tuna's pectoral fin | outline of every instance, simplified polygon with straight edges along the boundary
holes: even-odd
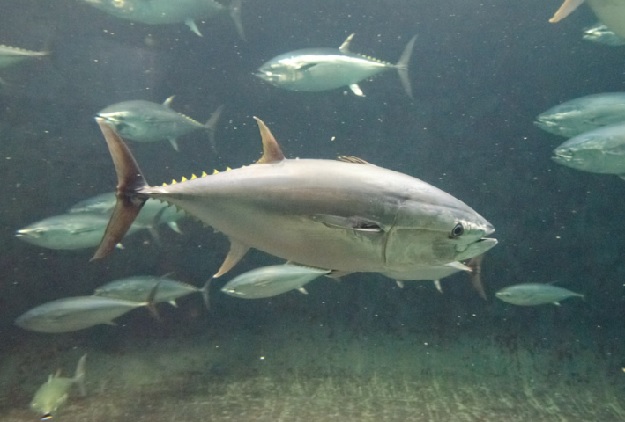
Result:
[[[192,19],[187,19],[186,18],[185,23],[190,29],[190,30],[196,34],[201,37],[203,36],[200,32],[194,20]]]
[[[249,249],[249,246],[243,244],[230,238],[230,249],[227,256],[219,269],[217,273],[214,274],[212,278],[217,278],[226,273],[235,266],[246,253]]]
[[[91,260],[102,258],[108,255],[121,240],[132,224],[145,202],[146,198],[140,198],[138,192],[147,185],[139,167],[127,146],[111,126],[106,123],[103,118],[95,118],[107,142],[108,148],[114,163],[117,176],[116,204],[99,247]]]
[[[359,97],[365,97],[365,95],[362,91],[358,84],[350,84],[349,87],[353,94]]]
[[[383,230],[380,224],[374,221],[368,220],[358,216],[349,216],[349,217],[321,214],[317,214],[310,217],[314,222],[319,222],[330,228],[345,229],[354,230],[359,232],[374,233],[381,233]]]

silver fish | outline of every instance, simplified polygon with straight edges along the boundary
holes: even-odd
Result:
[[[345,273],[356,272],[374,272],[409,280],[425,266],[445,265],[460,259],[468,259],[484,251],[474,244],[490,243],[483,239],[495,230],[490,223],[460,200],[416,178],[370,164],[318,159],[286,159],[273,135],[261,120],[257,119],[263,143],[263,155],[256,164],[208,176],[197,178],[166,186],[149,186],[128,149],[112,127],[102,120],[98,122],[106,140],[118,174],[118,201],[106,234],[93,259],[102,258],[112,251],[136,216],[145,200],[152,198],[168,201],[229,237],[231,247],[226,259],[214,277],[225,274],[253,247],[291,262]]]
[[[141,211],[136,221],[139,226],[149,227],[149,226],[163,223],[167,224],[170,228],[178,233],[182,233],[178,226],[177,222],[184,217],[184,213],[180,212],[173,207],[159,201],[147,201]],[[105,215],[109,216],[112,214],[116,200],[114,193],[102,193],[90,198],[80,201],[75,204],[68,210],[68,214],[86,214]]]
[[[25,60],[39,57],[48,55],[50,53],[46,51],[33,51],[15,47],[0,45],[0,69],[7,67]]]
[[[625,45],[625,38],[622,37],[616,34],[611,30],[604,24],[599,22],[594,25],[590,27],[584,29],[583,39],[589,41],[614,47],[619,46]]]
[[[71,387],[75,384],[79,389],[81,396],[86,396],[85,378],[86,376],[86,359],[87,355],[85,354],[78,361],[74,377],[73,378],[61,377],[59,372],[54,375],[49,375],[48,380],[42,384],[36,392],[31,402],[31,409],[40,414],[42,421],[53,419],[59,407],[67,401]]]
[[[267,266],[254,269],[238,276],[228,282],[220,291],[235,297],[246,299],[254,299],[271,297],[285,293],[292,290],[298,290],[304,294],[308,294],[304,288],[306,284],[322,275],[326,275],[331,273],[331,271],[322,269],[295,265],[286,264],[282,265]]]
[[[227,7],[215,0],[96,0],[82,0],[98,9],[119,18],[151,25],[175,24],[184,23],[198,36],[202,36],[195,21],[199,19],[208,19],[221,14],[229,13],[235,25],[237,31],[241,39],[245,40],[241,16],[241,8],[242,0],[232,0]]]
[[[200,129],[208,130],[211,143],[215,149],[214,132],[224,106],[219,106],[204,125],[183,114],[173,111],[170,107],[173,96],[165,100],[164,104],[159,104],[148,101],[140,100],[125,101],[108,106],[100,111],[96,117],[104,120],[114,127],[118,133],[126,139],[139,142],[156,142],[168,139],[174,149],[178,152],[177,138],[184,135]]]
[[[147,301],[143,302],[130,301],[99,296],[79,296],[60,299],[42,304],[26,312],[15,320],[15,324],[24,329],[32,331],[51,333],[55,333],[77,331],[101,324],[115,325],[112,320],[136,308],[147,307],[153,312],[153,299],[159,286],[153,289]]]
[[[596,173],[613,174],[625,179],[625,122],[618,124],[599,128],[574,137],[556,148],[552,159],[557,163],[578,170]]]
[[[412,89],[408,74],[408,67],[416,37],[415,35],[407,44],[397,64],[385,62],[366,56],[349,52],[349,45],[355,34],[350,34],[339,48],[313,48],[297,50],[277,56],[263,64],[255,75],[277,87],[294,91],[325,91],[348,86],[356,96],[365,96],[358,84],[363,80],[390,69],[396,69],[399,74],[400,80],[408,96],[412,99]]]
[[[142,275],[112,281],[95,289],[94,295],[130,301],[141,301],[145,299],[154,288],[158,285],[158,291],[153,302],[167,302],[176,307],[175,299],[194,293],[201,293],[207,309],[209,305],[209,292],[210,280],[201,288],[165,277],[161,277],[146,275]]]
[[[31,224],[17,231],[16,236],[21,240],[31,244],[49,249],[60,250],[76,250],[94,247],[98,245],[104,234],[108,223],[108,216],[104,215],[80,214],[65,214],[52,216]],[[142,229],[154,231],[151,225],[143,225],[139,222],[134,222],[128,232],[132,234]]]
[[[538,116],[535,124],[542,129],[553,134],[568,137],[572,137],[600,127],[611,125],[625,121],[625,92],[607,92],[576,98],[553,107]]]
[[[584,298],[584,295],[573,292],[565,288],[554,286],[550,284],[532,283],[524,283],[511,286],[501,289],[494,295],[499,299],[505,302],[521,306],[532,306],[551,303],[559,305],[561,301],[571,297],[579,297]]]

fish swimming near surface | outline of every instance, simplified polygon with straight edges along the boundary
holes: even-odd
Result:
[[[625,92],[607,92],[576,98],[557,105],[540,114],[535,122],[538,127],[550,133],[561,136],[572,137],[597,128],[611,125],[625,121]]]
[[[115,325],[114,319],[136,308],[145,307],[158,319],[158,315],[154,306],[154,299],[159,288],[157,284],[149,294],[146,301],[142,302],[130,301],[93,295],[89,296],[79,296],[60,299],[42,304],[24,313],[15,320],[16,325],[26,330],[39,332],[54,333],[77,331],[101,324]]]
[[[287,264],[282,265],[264,266],[247,272],[236,277],[228,282],[220,291],[232,296],[245,299],[253,299],[273,297],[287,292],[293,290],[297,290],[304,294],[308,294],[304,287],[309,282],[321,276],[331,274],[330,270]]]
[[[355,35],[351,33],[339,48],[311,48],[298,50],[277,56],[263,64],[255,75],[277,87],[294,91],[323,91],[335,89],[347,86],[357,96],[365,96],[357,83],[390,69],[396,69],[399,74],[400,80],[408,96],[412,98],[412,89],[408,73],[408,66],[416,39],[416,35],[408,42],[397,64],[380,61],[371,57],[353,53],[349,51],[349,45]]]
[[[524,283],[506,287],[496,292],[495,296],[499,299],[505,302],[521,306],[532,306],[552,303],[559,306],[561,301],[573,297],[579,297],[584,298],[584,295],[573,292],[565,288],[555,286],[551,284],[535,283]]]
[[[154,299],[156,303],[163,302],[167,302],[176,307],[175,299],[194,293],[201,293],[206,307],[209,308],[209,296],[210,278],[203,287],[199,288],[192,285],[165,277],[161,277],[146,275],[140,275],[112,281],[95,289],[94,295],[131,301],[141,301],[148,296],[151,290],[158,284],[158,291]]]
[[[126,139],[138,142],[156,142],[164,140],[168,140],[174,149],[178,152],[177,138],[200,129],[204,129],[208,131],[211,143],[215,150],[215,129],[224,106],[218,107],[205,124],[200,123],[185,115],[174,111],[170,106],[174,96],[165,100],[164,104],[159,104],[148,101],[140,100],[125,101],[111,105],[99,111],[96,117],[104,120],[114,127],[118,133]]]
[[[195,21],[207,19],[224,14],[229,13],[235,25],[237,31],[241,39],[245,40],[241,16],[241,10],[242,0],[232,0],[227,7],[215,0],[93,0],[82,0],[85,2],[102,11],[119,18],[151,25],[157,25],[185,23],[197,36],[202,36]]]
[[[41,421],[52,420],[57,411],[67,400],[72,386],[76,384],[82,397],[86,396],[85,378],[86,376],[86,359],[87,355],[85,354],[78,361],[75,373],[73,378],[61,377],[59,371],[54,375],[49,375],[48,380],[42,384],[36,392],[31,402],[31,409],[41,414]]]
[[[555,149],[552,159],[557,163],[577,170],[605,174],[614,174],[625,180],[625,121],[618,124],[595,129],[572,138]]]
[[[175,207],[171,207],[158,201],[147,201],[144,206],[136,221],[139,226],[149,227],[152,225],[164,223],[168,225],[172,230],[180,234],[183,234],[178,225],[178,221],[184,217],[184,213],[176,211]],[[113,192],[99,194],[90,198],[80,201],[75,204],[68,210],[68,214],[80,214],[111,215],[115,206],[116,198]]]
[[[16,232],[16,237],[24,242],[49,249],[58,250],[78,250],[97,246],[105,232],[108,222],[108,215],[78,214],[63,214],[49,217],[24,227]],[[142,229],[146,229],[155,232],[152,225],[144,225],[140,222],[135,222],[129,229],[129,233],[134,233]]]
[[[0,69],[7,67],[25,60],[42,57],[50,54],[46,51],[36,51],[28,50],[16,47],[12,47],[3,45],[0,45]]]
[[[604,23],[598,22],[598,23],[590,27],[584,29],[583,39],[589,41],[605,45],[614,47],[621,46],[625,45],[625,38],[618,35],[608,28]]]
[[[226,274],[252,247],[293,263],[345,273],[358,272],[375,272],[400,280],[412,280],[423,267],[443,265],[482,254],[497,243],[484,237],[494,232],[494,227],[484,218],[461,201],[437,188],[411,176],[362,162],[316,159],[286,159],[277,142],[263,121],[257,119],[263,144],[263,155],[255,164],[211,175],[205,175],[165,186],[149,186],[122,138],[103,119],[98,122],[106,140],[118,174],[117,203],[102,243],[92,259],[102,258],[113,250],[139,212],[144,201],[150,198],[166,201],[226,235],[230,241],[230,252],[213,278]]]

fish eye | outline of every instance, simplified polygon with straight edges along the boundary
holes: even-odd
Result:
[[[457,223],[451,231],[450,236],[450,238],[455,238],[459,237],[464,234],[464,227],[461,222]]]

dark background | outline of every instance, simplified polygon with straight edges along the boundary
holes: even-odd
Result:
[[[408,282],[403,290],[380,275],[350,275],[342,283],[320,280],[311,284],[307,298],[294,292],[269,300],[243,301],[224,296],[215,287],[210,315],[202,312],[200,297],[190,298],[177,310],[167,309],[171,324],[199,333],[220,326],[252,330],[284,316],[307,323],[343,324],[356,332],[393,331],[403,334],[421,330],[448,336],[463,330],[500,338],[520,336],[547,346],[582,342],[616,366],[624,365],[617,353],[623,351],[623,305],[625,225],[623,218],[625,183],[617,177],[578,172],[552,163],[551,150],[564,140],[533,127],[535,115],[560,102],[592,93],[623,90],[623,50],[584,42],[581,29],[596,20],[585,6],[557,26],[547,23],[560,1],[526,0],[516,2],[451,0],[299,1],[259,0],[243,2],[243,22],[248,41],[240,41],[228,16],[200,23],[201,39],[181,25],[152,27],[116,19],[78,1],[4,0],[0,21],[0,43],[32,49],[50,49],[52,56],[0,70],[6,85],[0,87],[0,317],[1,349],[37,335],[12,327],[14,318],[35,305],[60,297],[86,294],[107,281],[132,275],[174,273],[177,278],[199,285],[218,268],[228,248],[224,237],[189,220],[182,223],[184,237],[162,228],[163,246],[155,245],[146,232],[125,240],[126,249],[101,262],[88,262],[93,251],[68,252],[43,250],[15,239],[15,230],[50,215],[62,213],[76,201],[113,189],[115,178],[108,152],[92,116],[101,108],[121,100],[144,99],[159,102],[174,94],[173,108],[203,122],[220,103],[226,106],[217,134],[218,156],[211,150],[207,136],[200,131],[181,139],[179,154],[166,143],[131,145],[148,181],[155,184],[195,172],[244,165],[258,158],[261,149],[254,114],[268,122],[288,157],[332,158],[340,154],[360,156],[370,162],[418,177],[460,198],[494,224],[499,245],[486,255],[482,272],[490,300],[482,301],[461,273],[443,281],[445,295],[435,291],[431,283]],[[284,92],[252,76],[255,69],[274,55],[305,47],[339,46],[350,32],[357,33],[350,49],[395,63],[410,36],[418,34],[410,68],[415,100],[406,97],[394,71],[360,84],[367,97],[361,100],[345,90],[315,93]],[[519,308],[496,301],[493,292],[511,283],[556,281],[564,287],[586,294],[586,300],[569,300],[560,307]],[[278,262],[275,258],[253,251],[224,280],[254,267]],[[73,339],[97,341],[100,330],[71,334]],[[151,333],[156,337],[181,329]]]

